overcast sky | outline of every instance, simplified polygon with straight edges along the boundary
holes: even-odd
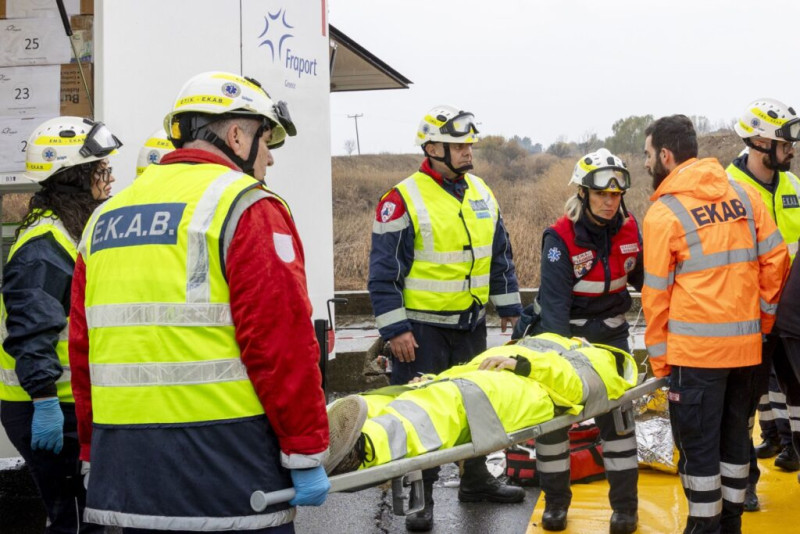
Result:
[[[739,116],[751,100],[768,95],[800,108],[800,0],[594,0],[329,0],[329,22],[413,82],[408,90],[332,93],[332,153],[345,154],[345,140],[355,139],[354,121],[346,115],[363,114],[358,123],[362,153],[413,153],[416,128],[425,111],[438,104],[449,104],[475,113],[482,135],[525,136],[546,146],[563,136],[577,142],[589,132],[607,138],[615,120],[632,115],[663,115],[675,113],[707,116],[713,124]]]

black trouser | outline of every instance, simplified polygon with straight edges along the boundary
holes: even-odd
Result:
[[[609,501],[612,509],[616,511],[635,511],[638,507],[638,471],[635,429],[623,435],[617,434],[612,412],[595,417],[603,439],[604,464],[609,485]],[[560,507],[569,507],[572,495],[570,484],[568,428],[563,428],[537,437],[537,468],[541,488],[545,495],[546,503]],[[597,341],[629,352],[628,331],[627,327],[609,336],[606,330],[605,335],[594,334],[595,339],[601,337],[603,341]]]
[[[800,338],[788,336],[781,336],[783,350],[780,355],[773,358],[773,364],[779,385],[786,396],[787,409],[793,444],[796,453],[800,453]]]
[[[412,322],[412,331],[418,346],[415,350],[415,360],[411,362],[401,362],[394,358],[392,364],[392,373],[390,381],[393,386],[406,384],[415,377],[428,373],[438,374],[456,365],[470,361],[474,357],[487,349],[486,321],[479,323],[474,330],[459,330]],[[464,461],[464,479],[484,480],[489,474],[485,464],[485,456]],[[423,470],[423,479],[431,483],[438,479],[439,467]]]
[[[762,347],[762,362],[754,368],[753,389],[753,409],[751,413],[750,430],[751,436],[755,421],[756,410],[768,410],[770,415],[775,418],[760,418],[759,422],[762,430],[761,438],[780,442],[784,446],[791,444],[792,440],[788,419],[777,417],[778,409],[787,414],[787,406],[785,400],[783,403],[775,402],[770,399],[765,403],[763,399],[769,393],[776,389],[781,396],[785,397],[781,391],[781,382],[776,375],[773,361],[778,358],[782,363],[786,360],[784,344],[776,334],[770,334],[765,337]],[[753,442],[751,437],[750,463],[748,477],[748,484],[756,484],[760,477],[760,472]],[[780,362],[778,366],[784,366]]]
[[[0,406],[0,419],[10,441],[23,457],[43,500],[49,520],[45,532],[49,534],[86,534],[103,532],[102,526],[84,522],[82,518],[86,500],[86,493],[80,473],[79,446],[77,434],[77,425],[74,404],[61,403],[61,408],[64,415],[64,441],[62,450],[58,455],[48,451],[31,449],[31,428],[34,408],[32,402],[23,402],[1,401]]]
[[[741,532],[741,518],[748,473],[750,445],[748,422],[753,410],[753,401],[755,366],[736,368],[691,368],[672,365],[669,397],[670,420],[674,439],[679,451],[678,469],[689,506],[689,513],[684,533],[693,533]]]

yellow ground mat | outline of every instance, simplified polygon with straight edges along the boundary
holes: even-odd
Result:
[[[743,534],[758,534],[773,532],[800,532],[800,486],[796,473],[789,473],[774,467],[774,459],[759,460],[761,475],[757,490],[762,509],[757,512],[745,512],[743,518]],[[678,476],[651,470],[642,469],[640,473],[638,486],[639,494],[639,533],[666,534],[682,532],[687,514],[687,505]],[[611,510],[608,503],[608,482],[603,480],[587,484],[572,485],[573,497],[569,510],[566,534],[608,533]],[[526,532],[530,534],[546,532],[541,528],[540,523],[544,507],[543,494],[538,500]]]

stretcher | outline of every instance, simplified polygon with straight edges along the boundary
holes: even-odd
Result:
[[[367,489],[391,480],[394,515],[406,515],[424,508],[424,492],[422,480],[422,470],[488,454],[537,437],[608,412],[612,411],[618,434],[630,432],[634,424],[633,401],[667,385],[666,378],[651,378],[626,391],[622,397],[599,406],[586,405],[580,413],[575,415],[565,414],[533,426],[508,433],[501,426],[492,428],[480,427],[477,432],[474,426],[470,425],[473,441],[450,448],[389,462],[381,465],[330,477],[330,492],[353,492]],[[259,513],[272,504],[289,501],[295,497],[294,487],[272,492],[254,491],[249,502],[253,510]],[[405,506],[404,487],[413,486],[415,498]]]

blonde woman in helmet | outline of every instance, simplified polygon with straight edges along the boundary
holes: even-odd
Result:
[[[570,183],[577,186],[577,191],[565,204],[565,214],[543,233],[540,288],[535,306],[537,313],[528,333],[552,332],[567,337],[575,336],[629,351],[628,326],[625,316],[631,305],[628,283],[640,290],[643,281],[641,236],[635,218],[625,210],[623,196],[630,186],[630,174],[620,158],[603,148],[584,156],[576,163]],[[604,463],[610,486],[609,496],[612,509],[611,534],[635,532],[638,520],[637,509],[638,467],[634,432],[618,436],[610,413],[596,418],[604,443]],[[544,530],[558,531],[566,528],[568,507],[571,499],[567,428],[537,438],[537,467],[546,502],[542,523]]]
[[[0,419],[11,441],[25,460],[38,488],[48,515],[47,533],[102,532],[102,528],[83,521],[85,491],[79,469],[76,415],[70,381],[67,340],[71,285],[78,243],[84,226],[94,209],[109,196],[113,175],[107,159],[121,144],[105,125],[77,117],[59,117],[42,123],[30,137],[27,147],[25,176],[42,186],[30,199],[29,210],[18,229],[3,273],[2,304],[3,349],[0,353]]]
[[[167,136],[166,132],[163,128],[159,128],[150,136],[140,150],[137,160],[136,179],[142,174],[149,165],[154,164],[158,164],[165,155],[176,149]]]

